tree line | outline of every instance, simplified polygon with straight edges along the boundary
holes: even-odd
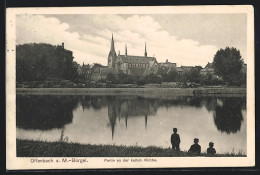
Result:
[[[55,46],[48,44],[42,44],[44,43],[37,44],[25,44],[16,46],[16,81],[20,83],[20,82],[31,81],[44,81],[48,79],[62,79],[73,80],[78,76],[77,69],[78,64],[73,60],[72,52],[63,48],[62,46]]]
[[[108,74],[106,80],[102,81],[109,81],[115,84],[135,84],[142,85],[151,83],[158,84],[165,82],[193,82],[205,85],[216,85],[220,84],[237,85],[246,84],[246,73],[241,71],[244,62],[240,54],[240,51],[235,48],[228,48],[218,50],[214,56],[213,61],[213,67],[216,75],[222,78],[218,79],[213,78],[211,74],[203,75],[199,74],[202,68],[201,66],[196,66],[187,71],[187,70],[180,74],[174,69],[166,73],[161,67],[155,74],[153,73],[145,76],[129,75],[122,72],[116,75],[112,74]],[[80,66],[72,59],[74,59],[71,51],[64,49],[63,45],[55,46],[48,44],[41,43],[37,44],[33,43],[33,44],[16,45],[16,80],[18,83],[36,81],[43,81],[53,79],[59,79],[70,80],[77,83],[80,79],[77,70]]]
[[[215,78],[212,74],[209,73],[205,75],[201,75],[200,70],[201,72],[202,66],[196,66],[188,70],[187,70],[180,74],[174,68],[168,72],[166,72],[161,68],[156,74],[152,74],[144,76],[133,76],[121,73],[117,78],[115,75],[108,75],[107,79],[112,82],[116,84],[129,84],[133,83],[137,84],[141,84],[141,85],[150,83],[173,82],[192,82],[199,83],[203,85],[222,85],[226,84],[227,85],[238,86],[246,84],[246,71],[243,73],[242,69],[244,62],[238,49],[231,47],[227,47],[224,49],[219,49],[214,56],[213,61],[213,66],[215,74],[219,76],[219,78]]]

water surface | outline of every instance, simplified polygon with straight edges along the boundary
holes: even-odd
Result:
[[[167,99],[159,98],[147,98],[136,96],[61,96],[33,95],[29,96],[21,95],[17,95],[16,102],[16,114],[17,138],[24,139],[55,141],[62,140],[70,142],[75,142],[87,144],[111,144],[120,145],[157,146],[165,148],[171,147],[170,138],[173,126],[177,128],[181,139],[180,150],[188,150],[195,137],[199,138],[202,151],[206,150],[210,141],[215,142],[215,147],[218,153],[234,152],[236,153],[241,152],[246,154],[246,99],[238,97],[227,97],[223,98],[209,97],[176,97]]]

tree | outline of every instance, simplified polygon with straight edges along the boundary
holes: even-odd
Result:
[[[111,73],[109,73],[106,78],[106,81],[112,81],[110,82],[115,83],[116,79],[115,75]]]
[[[188,81],[189,79],[189,81],[199,83],[201,78],[200,71],[202,68],[201,66],[195,66],[195,67],[184,73],[183,79],[184,81]]]
[[[161,78],[158,76],[152,73],[153,74],[146,75],[143,79],[146,84],[152,83],[161,84]]]
[[[233,48],[226,47],[225,49],[221,49],[217,51],[214,57],[213,66],[216,74],[222,77],[224,81],[228,83],[229,84],[231,84],[239,79],[240,79],[239,74],[243,64],[243,59],[241,58],[240,51],[235,48],[231,47]]]
[[[215,112],[213,114],[215,125],[218,127],[216,128],[222,132],[226,132],[228,134],[235,133],[241,130],[241,124],[243,120],[243,116],[241,110],[243,103],[244,100],[245,102],[245,99],[239,98],[227,98],[222,100],[223,104],[224,105],[218,106],[218,104],[215,108]]]
[[[17,74],[16,80],[17,82],[32,81],[43,81],[47,79],[57,78],[58,79],[65,79],[74,80],[78,77],[77,68],[77,64],[73,60],[73,54],[71,51],[67,50],[60,46],[53,46],[49,44],[39,43],[40,44],[33,43],[35,44],[25,44],[16,46],[16,76]]]
[[[175,82],[177,80],[178,76],[178,74],[176,70],[174,69],[172,70],[167,74],[166,75],[164,78],[167,82]]]

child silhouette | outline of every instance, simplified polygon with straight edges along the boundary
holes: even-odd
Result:
[[[217,152],[216,151],[213,147],[214,147],[214,143],[213,142],[209,142],[209,148],[207,148],[207,154],[209,155],[213,155]]]
[[[174,152],[177,151],[179,151],[180,150],[179,146],[180,142],[180,138],[178,133],[177,135],[177,128],[173,128],[173,134],[171,136],[171,140],[172,148]]]

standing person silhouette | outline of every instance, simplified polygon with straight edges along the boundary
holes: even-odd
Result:
[[[194,138],[194,144],[192,145],[191,146],[188,152],[193,154],[194,155],[199,155],[201,152],[201,146],[198,144],[199,140],[198,138]]]
[[[213,155],[217,152],[216,151],[213,147],[214,147],[214,143],[213,142],[209,142],[209,148],[207,148],[207,154],[209,155]]]
[[[178,151],[179,153],[180,149],[179,146],[180,142],[180,138],[178,133],[177,135],[177,128],[173,128],[173,134],[171,136],[171,140],[172,148],[173,152]]]

